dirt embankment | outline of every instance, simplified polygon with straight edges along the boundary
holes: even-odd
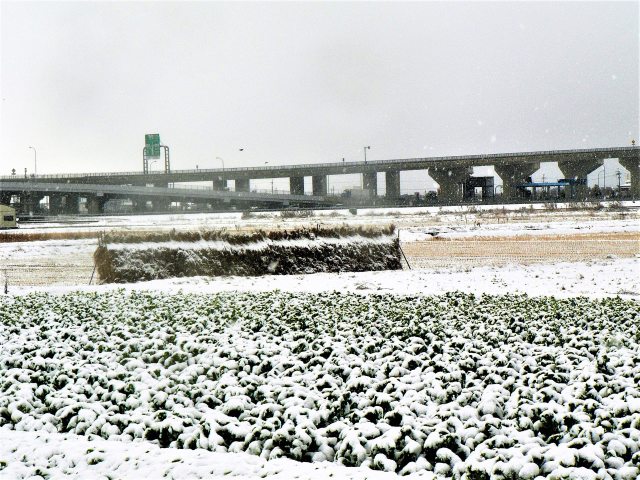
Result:
[[[160,233],[148,236],[113,234],[102,237],[94,258],[101,281],[107,283],[124,283],[167,278],[197,276],[244,276],[306,274],[322,272],[358,272],[402,269],[400,257],[399,242],[393,226],[381,227],[341,227],[247,232],[178,232]]]

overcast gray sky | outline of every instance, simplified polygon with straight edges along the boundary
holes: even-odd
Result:
[[[144,133],[158,133],[171,148],[172,168],[214,168],[223,157],[227,167],[363,159],[363,146],[371,145],[367,158],[378,159],[628,145],[633,137],[639,141],[639,2],[509,2],[327,3],[11,2],[1,2],[1,175],[33,168],[33,146],[37,149],[38,173],[140,170]]]

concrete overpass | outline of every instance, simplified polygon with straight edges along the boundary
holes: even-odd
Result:
[[[21,197],[22,211],[35,211],[35,206],[44,196],[49,196],[51,213],[55,214],[66,213],[70,214],[78,213],[80,198],[86,198],[88,213],[103,213],[106,201],[118,198],[131,199],[136,210],[142,210],[147,202],[151,202],[155,210],[165,210],[170,202],[208,202],[221,205],[227,203],[247,208],[254,205],[278,207],[293,206],[333,206],[336,202],[336,198],[300,195],[274,194],[251,192],[240,192],[218,191],[208,188],[176,188],[97,184],[27,182],[10,182],[2,181],[0,185],[0,203],[8,204],[13,195]]]
[[[236,193],[249,193],[251,179],[289,178],[290,194],[297,198],[325,198],[327,194],[327,175],[361,174],[364,188],[373,198],[377,196],[378,173],[385,173],[386,197],[391,203],[400,196],[400,171],[426,170],[429,176],[440,185],[439,199],[446,203],[454,203],[462,199],[461,185],[470,175],[472,166],[493,166],[503,182],[503,197],[507,200],[518,197],[518,185],[524,184],[543,162],[556,162],[566,179],[586,180],[587,175],[602,165],[606,158],[617,158],[623,166],[631,172],[631,194],[633,198],[640,198],[640,146],[621,147],[546,151],[383,160],[363,162],[341,162],[310,164],[217,169],[177,170],[162,172],[126,172],[59,174],[40,175],[26,179],[10,176],[0,177],[0,193],[6,182],[50,183],[60,185],[84,184],[146,186],[165,188],[171,183],[192,182],[211,182],[212,190],[225,192],[227,180],[234,180]],[[577,199],[587,199],[586,181],[576,186],[575,193]],[[305,177],[311,177],[312,196],[305,196]]]

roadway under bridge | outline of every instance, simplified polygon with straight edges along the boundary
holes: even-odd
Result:
[[[400,171],[424,170],[439,186],[438,201],[447,204],[463,201],[464,187],[475,166],[493,166],[503,185],[501,196],[504,201],[514,201],[522,192],[522,188],[543,162],[556,162],[565,179],[573,180],[575,185],[571,193],[576,200],[587,200],[586,176],[601,166],[606,158],[615,158],[631,173],[630,198],[640,198],[640,146],[606,148],[420,158],[291,165],[267,165],[259,167],[185,170],[176,170],[160,172],[131,172],[51,174],[21,179],[15,176],[0,177],[0,203],[6,203],[16,196],[21,198],[20,205],[32,206],[48,195],[51,212],[72,213],[79,197],[85,198],[90,212],[101,213],[107,200],[115,198],[128,198],[138,205],[150,201],[155,211],[164,209],[173,201],[207,201],[211,204],[250,206],[298,206],[315,207],[330,206],[345,200],[327,195],[327,175],[361,174],[363,189],[370,201],[378,197],[378,173],[384,173],[387,205],[397,204],[401,192]],[[251,192],[251,179],[289,178],[290,195]],[[173,183],[210,182],[210,187],[204,190],[193,188],[169,188]],[[312,191],[305,194],[305,177],[311,177]],[[228,191],[227,181],[234,181],[235,191]]]

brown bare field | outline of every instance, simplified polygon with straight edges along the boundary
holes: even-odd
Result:
[[[436,238],[426,241],[419,241],[402,244],[402,248],[412,267],[477,266],[482,265],[498,266],[512,263],[519,264],[586,261],[611,257],[634,257],[640,254],[640,234],[616,232],[563,235],[547,235],[504,237],[479,237],[448,239]]]
[[[84,256],[74,255],[72,256],[58,256],[52,259],[32,258],[27,258],[13,261],[3,266],[0,272],[0,280],[3,288],[6,276],[8,287],[17,286],[70,286],[89,285],[94,267],[91,256]],[[96,283],[95,276],[92,283]]]

